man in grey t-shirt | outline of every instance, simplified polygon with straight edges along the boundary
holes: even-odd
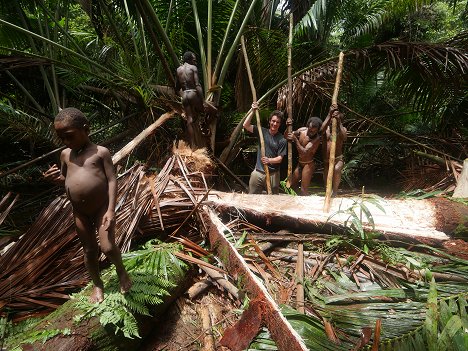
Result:
[[[263,165],[267,165],[269,170],[272,194],[279,194],[280,170],[280,165],[287,152],[287,143],[284,137],[279,131],[283,115],[281,111],[275,110],[270,114],[269,121],[269,129],[262,127],[262,131],[265,147],[265,156],[261,157],[260,144],[257,148],[257,159],[255,168],[251,174],[249,182],[249,194],[261,194],[263,190],[266,190],[266,178]],[[257,126],[251,124],[251,119],[258,107],[258,103],[252,103],[252,112],[246,118],[243,124],[245,130],[259,137],[259,132]]]

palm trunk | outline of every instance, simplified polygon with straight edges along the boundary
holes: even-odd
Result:
[[[208,202],[219,211],[226,214],[232,211],[244,213],[248,221],[272,230],[288,229],[297,233],[342,233],[346,231],[344,224],[350,217],[345,213],[336,213],[351,207],[356,201],[351,198],[335,198],[331,207],[331,215],[323,212],[324,197],[317,196],[297,197],[282,195],[267,196],[262,195],[226,193],[211,191]],[[370,203],[365,203],[373,217],[374,226],[364,218],[362,222],[364,229],[378,233],[383,238],[438,245],[456,235],[463,237],[468,235],[468,207],[462,204],[442,198],[434,198],[422,200],[407,200],[384,199],[380,204],[385,212]]]

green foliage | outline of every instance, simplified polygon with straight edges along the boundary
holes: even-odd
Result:
[[[125,294],[121,294],[115,270],[109,270],[102,275],[105,283],[105,300],[101,303],[90,303],[88,294],[81,293],[74,295],[76,306],[83,313],[74,317],[76,323],[96,316],[103,326],[112,325],[115,329],[115,334],[121,332],[127,338],[139,337],[138,327],[135,314],[150,316],[149,306],[162,304],[164,296],[170,295],[168,290],[176,286],[176,281],[184,274],[187,265],[174,256],[174,252],[180,249],[180,244],[162,244],[155,240],[151,240],[145,244],[141,250],[133,251],[123,255],[124,263],[132,281],[132,289]]]
[[[67,329],[51,329],[49,330],[45,329],[34,331],[29,332],[28,334],[23,336],[23,341],[22,339],[21,344],[32,344],[38,342],[44,343],[48,340],[58,335],[70,335],[70,329],[66,328]],[[13,351],[18,351],[22,350],[20,345],[10,350]]]
[[[383,199],[377,195],[369,194],[363,194],[359,197],[352,199],[352,204],[348,208],[342,209],[341,204],[338,210],[330,215],[327,220],[328,221],[335,216],[342,214],[348,217],[344,220],[344,226],[347,228],[348,232],[352,237],[356,237],[361,239],[363,244],[363,251],[368,254],[369,248],[366,242],[373,238],[372,232],[367,231],[364,229],[363,222],[366,221],[372,228],[373,231],[375,227],[374,219],[368,205],[370,204],[374,206],[385,214],[385,210],[380,203]]]
[[[0,318],[0,347],[3,351],[3,345],[10,351],[21,351],[22,349],[21,344],[30,344],[38,342],[44,343],[48,340],[58,335],[70,335],[71,331],[67,328],[63,329],[41,329],[39,330],[35,328],[42,320],[35,318],[28,319],[14,325],[5,318]]]
[[[280,187],[286,194],[290,195],[297,196],[297,194],[293,188],[287,187],[287,177],[285,180],[281,180],[280,183]]]
[[[434,280],[431,280],[427,301],[426,317],[424,323],[410,332],[404,334],[396,338],[383,340],[383,344],[388,348],[393,349],[404,349],[410,351],[427,350],[431,351],[462,350],[466,350],[468,346],[468,335],[466,331],[466,326],[468,325],[467,310],[467,300],[468,295],[466,293],[438,300],[438,295],[437,286]]]
[[[443,193],[443,191],[435,190],[437,191],[426,192],[420,189],[415,189],[408,192],[402,192],[397,196],[398,198],[407,199],[411,198],[414,199],[419,200],[434,197]]]

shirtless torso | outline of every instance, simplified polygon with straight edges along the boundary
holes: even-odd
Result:
[[[322,122],[319,118],[315,118],[308,121],[308,127],[303,127],[289,134],[287,138],[292,141],[295,142],[298,153],[298,163],[292,175],[291,186],[293,189],[297,189],[300,180],[300,191],[301,195],[308,195],[308,190],[315,168],[314,156],[320,144],[319,130]]]
[[[74,208],[74,211],[86,216],[95,216],[99,214],[103,215],[107,211],[109,202],[109,196],[108,181],[104,164],[104,158],[108,156],[109,151],[103,147],[93,144],[91,144],[79,153],[70,149],[65,149],[62,153],[61,157],[62,163],[62,173],[65,177],[65,187],[67,195]]]

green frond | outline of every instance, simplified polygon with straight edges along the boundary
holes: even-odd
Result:
[[[177,244],[164,244],[151,240],[145,244],[143,249],[123,254],[123,260],[132,281],[132,288],[125,294],[121,294],[115,268],[106,271],[102,275],[105,285],[105,298],[102,303],[94,304],[90,303],[87,294],[80,293],[75,296],[76,302],[75,307],[82,311],[82,315],[74,317],[77,322],[87,318],[98,317],[102,325],[111,325],[115,328],[115,332],[121,332],[127,337],[139,337],[137,324],[134,314],[143,315],[151,315],[149,306],[159,305],[164,302],[164,297],[170,295],[169,290],[175,287],[175,283],[185,271],[186,265],[176,258],[174,254],[181,246]]]

